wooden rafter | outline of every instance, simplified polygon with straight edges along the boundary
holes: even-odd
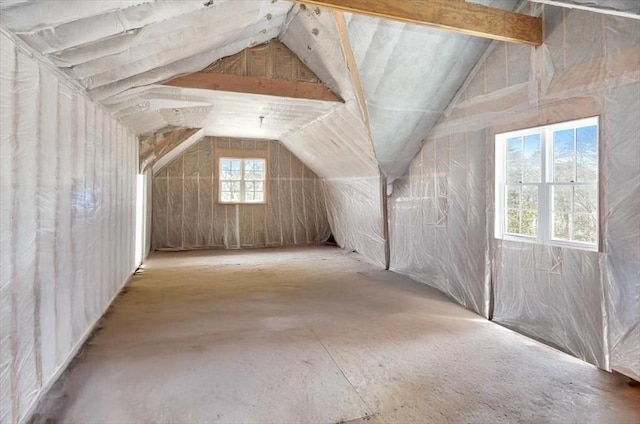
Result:
[[[186,88],[206,89],[211,90],[255,94],[333,102],[343,102],[340,98],[325,86],[320,83],[305,82],[253,76],[246,76],[231,74],[197,72],[192,74],[176,78],[164,83],[164,85]]]
[[[363,118],[369,140],[375,152],[375,144],[370,124],[368,109],[365,96],[355,58],[348,35],[347,28],[343,13],[335,9],[333,13],[336,26],[349,73],[350,73]],[[381,201],[381,207],[383,226],[384,249],[385,259],[385,269],[389,271],[390,265],[390,248],[388,218],[387,189],[387,180],[381,168],[379,168],[380,173]]]
[[[535,17],[463,1],[441,0],[305,0],[295,0],[308,5],[321,6],[341,11],[415,24],[439,28],[459,33],[503,41],[538,46],[543,43],[542,18]]]

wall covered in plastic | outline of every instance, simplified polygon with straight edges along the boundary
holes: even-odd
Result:
[[[370,262],[376,266],[385,267],[383,224],[380,183],[380,178],[355,178],[353,179],[336,179],[323,181],[330,225],[336,240],[342,248],[357,252]]]
[[[242,248],[310,244],[325,241],[330,233],[323,192],[320,179],[281,144],[276,141],[206,137],[154,175],[153,184],[153,206],[152,243],[154,249],[186,249],[210,247],[223,248]],[[222,156],[234,156],[239,153],[243,157],[267,157],[267,193],[266,204],[245,205],[227,205],[218,203],[219,178],[218,173],[218,159]]]
[[[380,178],[373,147],[369,140],[357,100],[352,99],[325,116],[283,138],[282,143],[322,178],[330,227],[339,246],[348,250],[355,250],[370,262],[378,266],[385,266]]]
[[[392,269],[438,288],[459,302],[483,315],[523,333],[545,341],[604,369],[613,369],[640,379],[640,143],[640,71],[637,64],[640,53],[640,21],[583,11],[536,5],[536,10],[544,14],[545,42],[539,49],[496,42],[475,69],[412,163],[409,173],[396,183],[391,203]],[[600,115],[600,226],[602,245],[599,253],[494,239],[494,134],[586,117]]]
[[[1,262],[0,289],[0,423],[14,423],[27,417],[42,391],[54,380],[133,271],[135,177],[137,166],[136,138],[100,108],[20,49],[5,34],[0,34],[0,258]]]

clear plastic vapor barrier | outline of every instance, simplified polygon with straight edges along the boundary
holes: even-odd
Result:
[[[396,183],[390,205],[391,209],[392,269],[440,289],[464,306],[518,331],[544,341],[606,370],[613,369],[640,380],[640,67],[640,21],[578,10],[536,5],[536,11],[544,13],[545,43],[537,48],[495,42],[464,85],[412,163],[408,174]],[[496,238],[494,228],[496,204],[495,181],[495,134],[558,123],[594,116],[599,116],[599,245],[596,252],[559,244],[553,246]]]
[[[330,233],[322,187],[320,179],[281,144],[276,141],[206,137],[154,175],[153,183],[153,228],[152,243],[154,248],[187,249],[210,247],[227,248],[239,248],[311,244],[325,241]],[[257,158],[266,161],[266,174],[261,171],[260,176],[264,181],[242,182],[242,187],[251,185],[252,191],[250,200],[261,203],[227,204],[220,190],[232,190],[232,186],[241,189],[242,176],[238,175],[238,181],[220,181],[220,158]],[[252,193],[261,193],[259,199]]]
[[[0,355],[0,423],[12,423],[26,418],[43,390],[54,380],[133,271],[135,178],[138,158],[136,138],[100,107],[66,84],[54,73],[21,50],[5,34],[0,34],[0,173]]]

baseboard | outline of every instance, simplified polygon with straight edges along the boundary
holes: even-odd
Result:
[[[120,286],[111,299],[103,312],[82,336],[78,342],[71,351],[63,363],[56,371],[45,385],[41,388],[39,393],[22,420],[17,421],[20,424],[27,424],[32,420],[37,408],[54,385],[67,369],[73,360],[84,346],[91,335],[95,331],[96,327],[109,309],[115,300],[120,294],[125,286],[130,283],[131,280],[137,269],[137,267],[135,268]]]

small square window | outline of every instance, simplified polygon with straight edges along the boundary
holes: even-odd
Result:
[[[265,203],[266,197],[265,191],[266,171],[266,160],[258,158],[221,158],[219,169],[219,203]]]

